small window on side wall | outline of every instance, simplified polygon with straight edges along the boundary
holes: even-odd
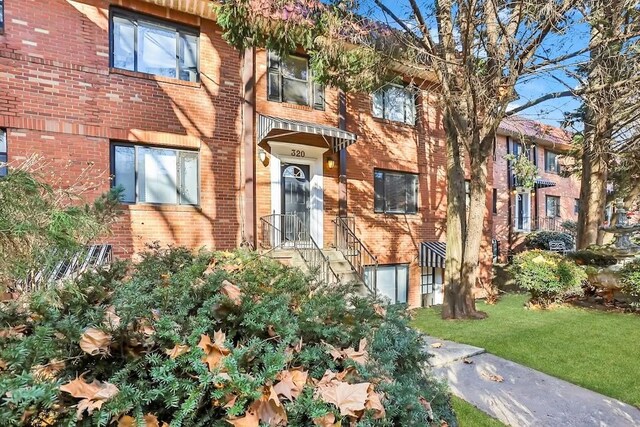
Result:
[[[160,20],[131,12],[113,8],[111,15],[111,67],[172,78],[196,83],[199,79],[198,67],[199,55],[199,34],[198,30],[167,21]]]
[[[374,212],[378,213],[399,214],[414,214],[417,212],[418,190],[418,176],[417,174],[379,170],[374,170]]]
[[[199,158],[197,152],[171,149],[120,144],[112,144],[112,164],[113,186],[122,188],[121,202],[128,203],[174,204],[185,205],[197,205],[199,201]]]
[[[407,303],[408,297],[409,270],[407,264],[398,264],[396,265],[381,265],[377,267],[377,271],[375,283],[377,294],[385,299],[391,304],[402,304]],[[373,277],[374,269],[368,266],[365,269],[365,281],[371,286]]]
[[[268,61],[267,96],[269,101],[281,102],[309,106],[319,110],[324,110],[324,86],[318,83],[313,80],[308,58],[296,55],[290,55],[284,58],[269,50],[268,55]]]
[[[559,154],[555,153],[551,151],[545,150],[545,171],[550,173],[561,174],[561,169],[560,158]]]
[[[374,92],[372,96],[372,113],[374,117],[414,125],[416,118],[416,111],[415,102],[416,94],[414,89],[410,87],[406,87],[394,84],[388,84]]]
[[[0,129],[0,177],[6,176],[9,168],[5,165],[8,161],[8,157],[7,142],[6,132],[4,129]]]

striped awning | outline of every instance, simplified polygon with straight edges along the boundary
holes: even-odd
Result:
[[[536,179],[535,183],[535,187],[538,188],[547,188],[556,186],[556,183],[552,181],[542,179],[538,178],[540,179]]]
[[[552,187],[556,186],[556,183],[552,181],[543,179],[538,177],[535,181],[534,186],[539,189]],[[520,185],[519,181],[517,177],[513,176],[513,186],[516,187],[520,187]]]
[[[420,265],[423,267],[428,267],[445,268],[446,248],[446,243],[442,242],[437,242],[433,241],[431,242],[422,242],[420,252]]]
[[[319,135],[330,145],[334,152],[338,152],[343,149],[356,142],[357,138],[356,134],[334,127],[287,119],[258,114],[258,143],[266,139],[273,139],[283,136],[283,132],[273,135],[269,134],[274,130],[280,130],[285,131],[284,135],[300,133]]]

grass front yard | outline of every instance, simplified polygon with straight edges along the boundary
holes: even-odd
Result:
[[[495,419],[486,414],[469,403],[455,396],[452,396],[452,404],[457,416],[458,422],[460,427],[505,427],[505,425],[498,420]]]
[[[545,311],[524,309],[527,295],[506,295],[494,306],[478,302],[478,309],[488,312],[488,318],[483,320],[455,321],[442,321],[440,308],[417,309],[413,325],[429,335],[481,347],[494,354],[636,406],[640,408],[640,315],[607,312],[573,307],[563,307]]]

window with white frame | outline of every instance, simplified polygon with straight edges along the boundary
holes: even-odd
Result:
[[[381,170],[374,170],[374,212],[378,213],[401,214],[413,214],[417,212],[418,194],[418,175],[412,173],[396,172]]]
[[[7,135],[5,129],[0,129],[0,176],[6,176],[8,169],[6,165],[8,160],[7,139]]]
[[[414,88],[393,84],[387,84],[373,93],[372,98],[372,113],[374,117],[393,121],[406,123],[411,125],[415,124],[416,114],[416,92]]]
[[[291,54],[286,57],[282,57],[275,53],[270,51],[268,54],[268,64],[267,95],[269,101],[281,102],[309,106],[319,110],[324,110],[324,89],[323,85],[313,81],[312,74],[307,57]]]
[[[121,201],[127,203],[174,204],[185,205],[197,205],[199,201],[199,159],[198,152],[192,151],[114,143],[112,147],[112,167],[113,185],[122,189]]]
[[[167,77],[196,83],[199,79],[198,67],[199,55],[199,30],[168,21],[158,19],[119,9],[111,9],[111,67]]]
[[[393,265],[381,265],[377,267],[376,284],[376,293],[388,300],[390,304],[398,304],[407,303],[408,294],[409,270],[407,264],[397,264]],[[365,267],[365,283],[372,284],[373,267]]]
[[[545,150],[545,171],[550,173],[561,174],[560,154],[547,150]]]
[[[545,199],[545,206],[546,216],[549,218],[553,218],[560,217],[560,196],[553,196],[547,195]]]

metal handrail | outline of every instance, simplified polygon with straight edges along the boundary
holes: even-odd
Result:
[[[340,250],[353,270],[369,290],[375,294],[377,289],[377,276],[378,262],[377,258],[358,237],[355,232],[355,217],[338,217],[334,220],[335,228],[335,245],[336,249]],[[367,274],[368,267],[370,275],[368,279]]]
[[[339,278],[332,268],[328,259],[321,250],[311,235],[308,229],[299,217],[294,214],[272,214],[261,218],[262,230],[262,247],[266,249],[291,248],[295,250],[301,257],[310,271],[314,272],[318,278],[327,284],[335,284],[339,283]]]

